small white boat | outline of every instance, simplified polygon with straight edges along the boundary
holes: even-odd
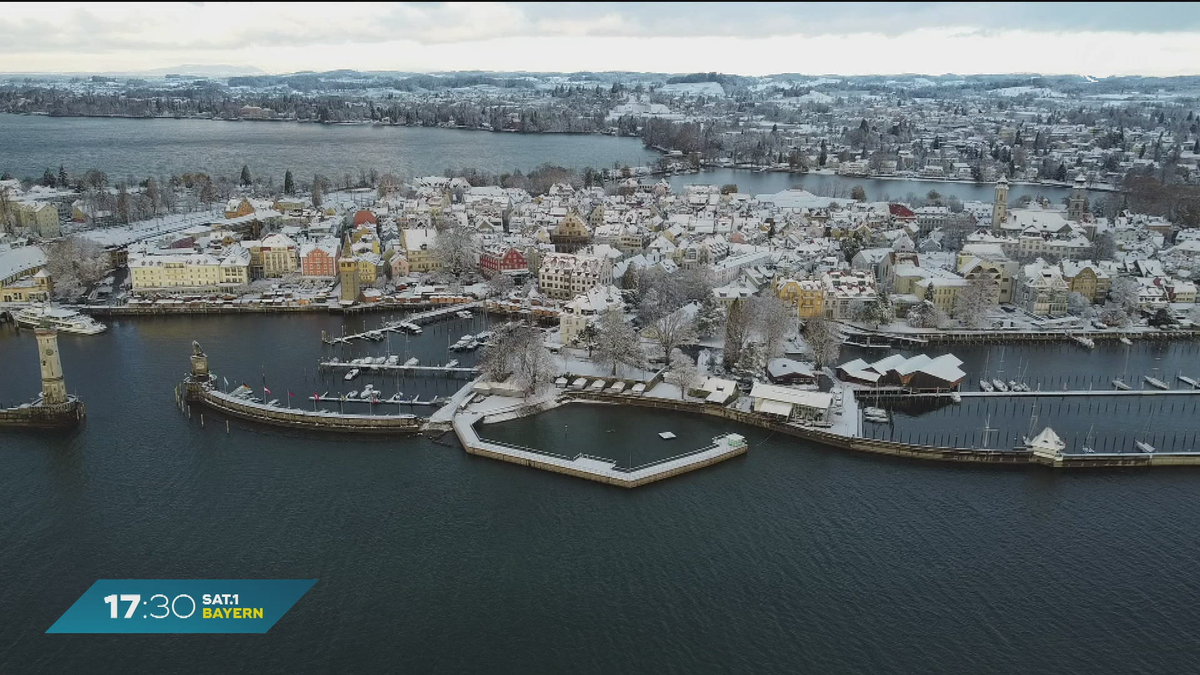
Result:
[[[417,366],[419,363],[419,359],[412,357],[407,360],[403,365],[407,367]]]
[[[460,362],[456,359],[451,359],[446,365],[447,368],[453,368],[458,366]]]
[[[399,355],[392,355],[387,357],[385,361],[385,365],[392,366],[397,365],[399,361]]]
[[[962,398],[959,392],[951,392],[950,397],[952,402],[956,404],[961,403]]]
[[[1009,380],[1007,383],[1009,391],[1020,391],[1019,386],[1017,382],[1013,380]]]
[[[1179,380],[1194,389],[1200,386],[1196,379],[1181,374],[1177,376]]]
[[[980,380],[979,385],[980,389],[984,392],[988,392],[989,393],[994,391],[993,385],[989,382],[985,380]]]
[[[459,318],[468,319],[472,317],[471,312],[466,310],[462,310],[455,313]]]
[[[1166,390],[1170,388],[1167,384],[1156,378],[1148,375],[1144,375],[1144,381],[1157,389]]]
[[[675,439],[676,435],[671,432],[661,432],[658,434],[662,440],[668,440]]]
[[[1128,339],[1130,338],[1124,337],[1119,338],[1119,340],[1123,345],[1128,346],[1132,346],[1132,341]]]
[[[353,368],[344,376],[344,380],[350,381],[358,377],[360,373],[360,369],[356,368]]]
[[[997,378],[992,380],[992,383],[995,389],[1000,392],[1008,392],[1008,386],[1000,379]]]
[[[357,399],[359,394],[358,390],[354,390],[346,394],[346,398],[352,400]]]
[[[1129,385],[1119,378],[1114,378],[1111,382],[1115,389],[1126,391],[1130,389]]]
[[[1155,447],[1150,444],[1146,442],[1140,441],[1135,441],[1135,446],[1138,450],[1142,452],[1151,454],[1156,451]]]

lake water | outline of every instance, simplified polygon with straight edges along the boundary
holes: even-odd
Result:
[[[648,164],[661,155],[645,148],[639,139],[592,135],[490,133],[436,128],[197,120],[107,118],[57,118],[0,114],[0,170],[19,176],[41,176],[46,168],[64,164],[73,175],[95,167],[107,172],[112,181],[199,171],[236,178],[243,165],[248,165],[253,175],[271,175],[280,186],[286,169],[307,181],[317,172],[338,180],[347,171],[357,179],[359,169],[389,171],[408,178],[441,174],[450,168],[475,168],[495,173],[519,169],[526,172],[546,162],[576,169],[611,167],[614,163],[633,165]]]
[[[1108,674],[1193,672],[1197,657],[1200,470],[1057,472],[1041,468],[945,466],[848,453],[711,419],[589,405],[592,421],[573,437],[579,452],[615,454],[629,443],[659,444],[658,430],[686,431],[689,446],[736,429],[751,442],[748,455],[671,480],[630,491],[480,458],[423,438],[317,436],[233,422],[229,433],[210,417],[205,427],[176,410],[171,392],[186,372],[191,340],[199,339],[217,373],[298,392],[313,385],[321,331],[360,330],[362,321],[318,314],[119,320],[102,336],[60,338],[67,383],[88,405],[86,425],[69,433],[0,431],[0,608],[0,673],[222,672],[760,673]],[[98,578],[229,578],[319,578],[317,585],[265,636],[44,635],[44,631]],[[0,327],[0,398],[9,402],[30,397],[39,389],[32,332]],[[409,341],[424,361],[445,358],[444,341],[477,326],[448,324]],[[563,408],[532,419],[545,428],[513,439],[553,438],[580,408]],[[650,448],[634,447],[634,462]]]
[[[246,164],[254,176],[269,175],[281,186],[285,170],[291,169],[297,179],[309,180],[316,172],[337,179],[349,171],[357,180],[359,168],[389,171],[408,177],[442,174],[451,168],[476,168],[495,173],[519,169],[526,172],[546,162],[572,168],[650,165],[661,156],[635,138],[586,135],[492,133],[438,128],[192,120],[104,118],[58,118],[0,114],[0,169],[21,177],[39,177],[47,167],[56,170],[61,163],[74,175],[95,167],[105,171],[112,181],[202,171],[234,178]],[[992,201],[993,186],[969,183],[845,178],[820,174],[796,175],[784,173],[718,169],[668,178],[675,189],[691,184],[737,184],[742,192],[764,194],[797,187],[820,193],[833,187],[847,192],[855,185],[863,185],[870,200],[901,199],[911,193],[922,197],[932,190],[964,200]],[[1009,192],[1012,200],[1027,194],[1059,201],[1069,193],[1065,188],[1014,185]]]

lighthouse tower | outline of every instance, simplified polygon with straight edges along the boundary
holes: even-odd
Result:
[[[1001,227],[1007,216],[1008,197],[1009,185],[1006,177],[1002,175],[996,183],[994,197],[992,213],[992,228],[998,231]]]
[[[44,405],[59,405],[67,402],[67,393],[58,350],[57,337],[57,331],[51,328],[37,328],[35,331],[40,357],[43,396],[42,400]]]

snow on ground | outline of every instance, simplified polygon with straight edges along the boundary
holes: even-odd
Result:
[[[702,95],[724,96],[725,92],[723,88],[719,83],[713,82],[700,82],[696,83],[681,83],[667,84],[660,87],[656,90],[657,93],[668,94],[697,96]]]
[[[842,404],[840,410],[835,406],[830,432],[842,435],[857,437],[861,435],[861,421],[858,403],[853,390],[836,384],[831,390],[835,397],[841,392]]]
[[[123,226],[100,228],[78,231],[79,235],[102,246],[120,247],[154,237],[181,231],[193,226],[205,224],[223,219],[223,211],[216,209],[211,211],[203,212],[172,214]]]

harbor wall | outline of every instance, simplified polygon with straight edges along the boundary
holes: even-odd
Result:
[[[325,431],[341,431],[371,434],[401,433],[414,434],[420,432],[421,418],[409,415],[399,416],[350,415],[309,411],[298,409],[278,408],[237,400],[214,391],[199,383],[189,382],[186,386],[184,398],[189,402],[193,402],[231,416],[259,423],[290,428]]]
[[[23,408],[10,408],[0,410],[0,427],[45,429],[66,428],[79,424],[85,417],[85,408],[82,402],[76,400],[72,400],[60,405],[46,406],[38,404]]]
[[[814,428],[784,423],[761,415],[710,404],[663,399],[573,391],[562,394],[565,401],[602,402],[701,414],[722,418],[842,449],[930,461],[985,464],[1024,465],[1035,464],[1058,468],[1109,468],[1132,467],[1200,466],[1200,453],[1163,453],[1064,455],[1057,459],[1037,456],[1027,449],[995,450],[926,446],[879,439],[851,437]]]

